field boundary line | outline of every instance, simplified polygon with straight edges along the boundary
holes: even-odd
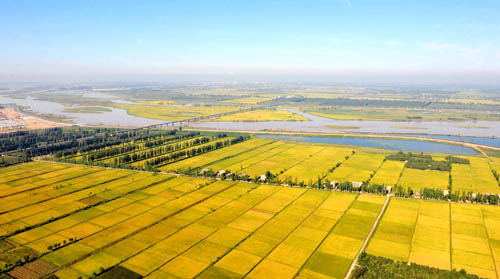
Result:
[[[248,276],[258,265],[266,259],[267,259],[270,254],[281,244],[294,232],[299,228],[300,228],[305,221],[316,212],[317,209],[326,202],[331,194],[331,193],[323,199],[318,205],[299,222],[286,236],[282,239],[264,256],[245,274],[244,274],[242,278],[244,278]]]
[[[418,209],[417,214],[414,225],[412,231],[412,236],[409,249],[410,248],[408,257],[407,262],[409,262],[409,259],[412,251],[414,239],[415,239],[415,234],[419,218],[420,214],[421,206],[422,206],[420,201],[418,201]]]
[[[279,190],[262,200],[257,203],[247,210],[230,221],[226,224],[222,228],[218,229],[211,233],[201,240],[190,246],[186,249],[172,258],[162,264],[161,265],[145,275],[144,277],[148,276],[154,272],[160,269],[167,264],[185,253],[195,246],[203,241],[223,228],[227,227],[228,224],[240,217],[246,213],[254,209],[258,205],[274,195],[279,192]],[[195,275],[195,277],[210,267],[216,262],[221,259],[227,254],[234,249],[235,246],[229,249],[227,253],[225,253],[221,256],[219,256],[217,260],[209,265],[208,267],[204,269],[199,273]],[[288,203],[291,204],[296,201],[299,197],[303,195],[303,193]],[[259,228],[275,217],[279,212],[274,215],[262,225]],[[186,227],[194,223],[200,219],[210,215],[208,214],[195,221],[190,224],[185,226]],[[182,229],[182,228],[165,238],[163,240],[174,235],[176,233]],[[257,189],[256,187],[251,190]],[[249,190],[245,195],[249,193]],[[241,242],[239,242],[235,245],[237,245]],[[232,202],[231,200],[228,204]]]
[[[381,222],[377,223],[376,227],[373,233],[375,235],[377,233],[379,226],[380,228],[380,223]],[[383,218],[387,210],[387,208],[383,208],[380,210],[384,212],[383,213],[382,218]],[[366,246],[368,246],[371,242],[373,238],[374,237],[370,237],[370,238]],[[391,195],[391,201],[393,198],[397,198],[392,194],[389,194]],[[363,252],[362,250],[361,252]],[[390,201],[389,202],[390,204]]]
[[[275,143],[280,141],[272,141],[263,145],[257,146],[253,148],[243,151],[233,155],[228,156],[218,160],[202,165],[196,168],[197,169],[204,168],[215,163],[216,163],[229,159],[242,155],[249,152],[254,151],[262,147]],[[272,148],[266,151],[272,150],[281,146],[281,145]],[[235,164],[242,161],[244,160],[241,160],[235,163]]]
[[[387,160],[384,158],[380,164],[374,171],[372,176],[370,176],[367,182],[369,185],[371,181],[376,174],[384,164]]]
[[[304,159],[301,160],[292,165],[284,170],[282,174],[296,166],[300,165],[300,164],[309,159],[312,158],[322,151],[328,148],[326,147],[322,148],[322,149],[318,151],[313,154],[312,154]]]
[[[450,251],[450,270],[451,270],[453,265],[452,262],[452,255],[453,247],[452,242],[453,238],[452,223],[452,205],[450,201],[449,204],[449,216],[450,222],[449,220],[450,232],[450,243],[449,247]]]
[[[401,179],[406,168],[406,162],[402,169],[400,173],[399,172],[399,176],[395,185],[399,185],[399,183]]]
[[[326,174],[321,178],[322,180],[326,178],[329,174],[333,173],[334,171],[341,166],[342,166],[342,164],[350,158],[353,154],[352,153],[348,155],[345,155],[350,157],[348,159],[344,158],[346,157],[344,156],[343,160],[342,160],[337,163],[341,163],[338,166],[338,167],[336,165],[331,168],[327,170]],[[331,172],[330,169],[331,169],[333,168],[333,169]]]
[[[12,209],[0,212],[0,216],[1,215],[8,213],[31,206],[35,205],[52,200],[58,198],[73,194],[77,192],[83,191],[94,187],[100,186],[100,185],[116,181],[117,180],[128,177],[129,176],[133,174],[131,173],[127,173],[129,174],[101,182],[97,183],[99,184],[92,185],[78,189],[75,190],[70,192],[64,193],[63,195],[52,197],[29,204],[25,205]]]
[[[39,186],[20,191],[13,193],[0,196],[0,199],[7,197],[13,196],[14,195],[39,189],[43,187],[49,187],[53,184],[60,183],[70,180],[84,177],[84,176],[92,174],[97,173],[104,170],[97,170],[99,171],[86,173],[80,175],[68,178],[54,182],[46,184],[39,185]]]
[[[240,241],[237,243],[226,252],[219,257],[218,257],[216,261],[212,262],[211,264],[194,276],[194,278],[196,278],[208,269],[213,266],[222,259],[228,254],[237,248],[241,244],[256,233],[256,232],[281,213],[294,203],[297,200],[304,195],[307,191],[304,191],[304,192],[290,202],[280,210],[277,212],[268,220],[251,232],[245,237]]]
[[[346,209],[344,211],[342,214],[337,220],[328,231],[324,238],[322,239],[304,262],[297,272],[294,276],[293,278],[296,278],[300,273],[310,259],[319,248],[324,242],[326,239],[333,231],[337,225],[344,217],[347,212],[351,209],[353,205],[358,199],[360,195],[361,194],[357,194],[356,196]]]
[[[131,237],[153,226],[162,222],[183,212],[188,209],[193,207],[231,188],[235,186],[238,183],[234,183],[216,192],[185,207],[165,216],[154,222],[146,226],[140,228],[101,247],[92,251],[92,252],[86,254],[77,259],[65,264],[61,266],[57,269],[48,274],[44,275],[45,276],[52,274],[63,269],[71,266],[78,262],[79,262],[105,249],[114,245],[119,242]]]
[[[62,170],[70,168],[68,167],[63,167],[63,168],[55,170],[51,170],[44,172],[39,173],[37,174],[31,175],[24,177],[14,179],[2,182],[2,184],[5,184],[13,187],[10,188],[15,188],[20,186],[22,185],[16,186],[10,185],[9,183],[25,179],[30,178],[32,178],[41,175],[47,174],[53,172]],[[30,172],[32,170],[30,170],[26,172]]]
[[[133,190],[119,195],[113,198],[101,201],[97,203],[83,207],[74,211],[59,216],[52,219],[46,220],[37,224],[36,224],[31,227],[25,228],[16,232],[12,232],[12,233],[0,236],[0,240],[6,240],[12,236],[44,225],[64,218],[76,213],[80,212],[102,204],[107,203],[112,201],[123,197],[127,195],[135,193],[136,191],[140,191],[147,188],[152,187],[161,183],[163,183],[174,178],[175,177],[170,177],[160,181],[154,182],[143,187],[139,188]],[[136,183],[138,181],[132,181],[132,182],[119,186],[119,187],[128,185],[132,183]],[[39,240],[39,239],[32,241],[28,242],[23,245]],[[81,221],[75,225],[82,223]],[[61,231],[54,231],[59,233]],[[1,253],[2,255],[5,251]],[[148,178],[143,178],[146,179]]]
[[[241,194],[236,198],[230,201],[223,205],[219,208],[214,211],[200,217],[186,225],[181,227],[177,230],[166,236],[160,240],[148,246],[136,253],[120,261],[116,266],[139,254],[176,234],[180,231],[194,224],[204,218],[221,209],[222,209],[231,203],[235,201],[248,194],[259,187],[258,185],[250,189],[243,194]],[[186,249],[174,257],[170,259],[144,276],[145,277],[149,275],[157,270],[169,262],[178,257],[199,243],[203,241],[221,229],[217,229],[205,237],[201,240],[190,246]],[[251,208],[234,218],[232,221],[237,218],[249,211],[253,209],[256,206],[252,206]],[[278,190],[269,196],[264,199],[256,204],[256,205],[278,192]]]
[[[349,279],[353,271],[357,264],[359,257],[363,251],[364,251],[370,240],[374,231],[375,231],[378,226],[380,220],[384,214],[388,204],[391,199],[392,195],[388,194],[382,208],[381,209],[370,231],[365,239],[362,246],[353,260],[349,269],[345,277],[347,279]]]
[[[309,156],[304,159],[298,161],[294,164],[287,168],[283,170],[283,174],[292,168],[299,165],[304,162],[304,161],[313,157],[317,154],[326,149],[327,147],[325,146],[320,150],[314,153],[315,154],[310,154]],[[277,154],[275,154],[265,159],[268,159],[276,155],[278,155],[293,148],[293,146],[288,149],[281,152]],[[252,165],[253,166],[260,163],[265,160],[263,160],[259,162]],[[280,176],[282,174],[279,174],[276,176]]]
[[[488,239],[488,243],[490,251],[492,262],[493,260],[494,269],[498,279],[499,276],[499,272],[497,269],[497,267],[495,257],[493,252],[493,248],[492,248],[490,239],[489,235],[488,230],[485,223],[484,216],[483,208],[481,208],[481,215],[483,223],[483,226],[485,230],[486,235]]]
[[[293,146],[290,146],[290,147],[278,153],[274,154],[271,155],[261,160],[246,167],[242,169],[239,170],[242,171],[248,168],[258,164],[266,160],[278,155],[293,148]],[[287,143],[284,144],[272,149],[269,150],[272,150],[281,147],[284,145],[289,144]]]

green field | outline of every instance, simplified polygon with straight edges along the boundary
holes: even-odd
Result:
[[[500,267],[499,257],[500,253],[500,208],[496,206],[477,205],[419,200],[412,200],[396,198],[392,198],[377,229],[366,250],[368,254],[386,257],[396,260],[412,262],[423,265],[445,269],[465,269],[467,272],[488,278],[497,278],[495,266]]]

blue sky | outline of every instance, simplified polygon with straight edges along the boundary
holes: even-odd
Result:
[[[459,73],[464,74],[500,74],[500,1],[361,1],[356,0],[322,1],[128,1],[38,1],[2,0],[0,7],[0,74],[32,75],[69,74],[73,75],[102,74],[334,74],[369,75],[375,73],[419,75]]]

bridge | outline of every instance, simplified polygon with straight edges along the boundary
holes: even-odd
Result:
[[[252,108],[247,108],[233,111],[216,114],[196,117],[194,118],[167,122],[145,126],[129,129],[120,130],[114,133],[116,135],[127,133],[134,130],[149,129],[162,128],[179,126],[186,125],[190,123],[206,119],[215,119],[224,116],[239,113],[257,110],[259,109],[263,109],[263,107],[250,107]],[[17,154],[20,150],[13,150],[9,151],[0,152],[0,156],[12,154]],[[70,140],[67,141],[59,142],[48,145],[46,146],[54,146],[61,145],[72,141]],[[90,136],[78,139],[77,141],[82,142],[87,139],[94,137],[98,135],[95,135]],[[26,148],[22,150],[25,151],[31,148]]]
[[[244,109],[227,112],[209,115],[196,117],[194,118],[167,122],[141,127],[135,129],[141,129],[162,128],[168,127],[181,126],[186,125],[190,123],[195,122],[202,120],[209,119],[216,119],[225,116],[233,114],[263,109],[262,107],[253,107],[249,108]]]

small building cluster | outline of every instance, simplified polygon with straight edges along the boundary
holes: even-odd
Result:
[[[12,120],[4,119],[2,120],[0,120],[0,130],[10,130],[23,128],[27,126],[27,124],[22,122]]]

